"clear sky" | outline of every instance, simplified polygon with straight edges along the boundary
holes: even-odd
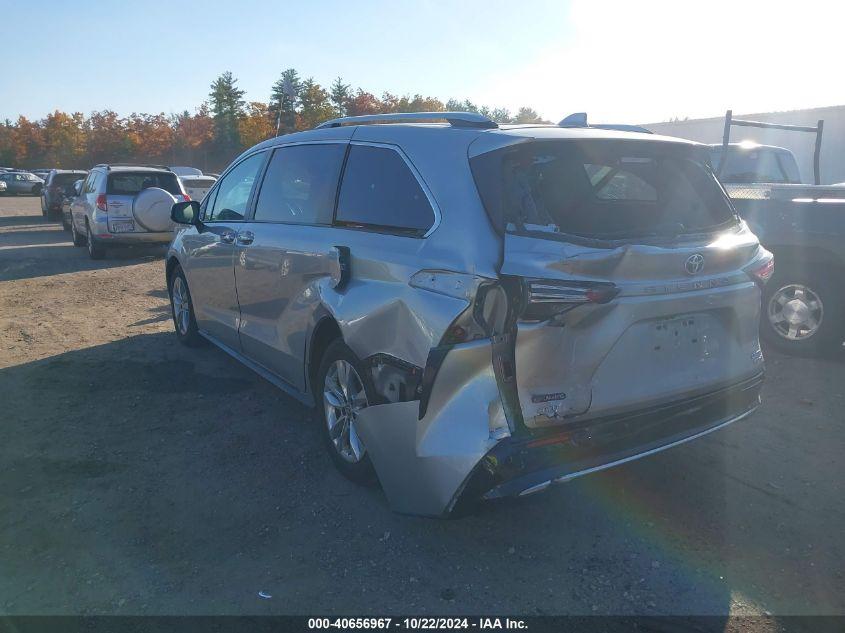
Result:
[[[121,114],[191,111],[207,97],[209,83],[222,72],[231,69],[248,99],[267,101],[271,86],[283,69],[290,67],[326,86],[337,76],[378,96],[384,91],[471,100],[479,104],[515,109],[526,104],[553,121],[571,112],[587,110],[592,121],[652,122],[674,117],[719,116],[728,108],[743,113],[845,104],[845,83],[841,79],[845,50],[845,3],[830,1],[774,2],[705,0],[696,2],[510,0],[505,1],[383,1],[157,0],[122,2],[111,0],[0,0],[0,59],[0,118],[41,117],[55,109],[86,112],[110,108]],[[4,19],[14,14],[32,19]]]

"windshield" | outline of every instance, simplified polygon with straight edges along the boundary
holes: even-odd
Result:
[[[749,149],[730,147],[727,153],[727,161],[721,168],[719,177],[723,183],[789,183],[796,184],[801,182],[794,156],[788,153],[768,148],[759,148]],[[710,149],[711,162],[714,170],[719,171],[719,163],[723,154],[722,147]]]
[[[705,153],[690,146],[655,142],[603,140],[534,142],[485,154],[471,160],[473,173],[486,208],[498,229],[538,235],[560,233],[598,239],[619,239],[701,233],[736,220],[732,207],[712,173]]]
[[[127,172],[125,173],[111,173],[108,178],[107,193],[115,195],[134,195],[147,188],[156,187],[163,189],[173,195],[181,195],[182,191],[177,178],[175,174],[166,172],[145,172],[137,173]]]

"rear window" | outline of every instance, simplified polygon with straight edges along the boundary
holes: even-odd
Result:
[[[753,149],[729,148],[726,162],[721,168],[720,179],[726,183],[787,183],[796,184],[800,183],[800,175],[794,158],[791,154],[766,148]],[[722,148],[712,148],[711,153],[711,163],[714,169],[718,171],[723,152]]]
[[[484,154],[471,160],[474,177],[486,209],[498,230],[547,236],[562,234],[610,240],[650,237],[664,237],[705,232],[736,221],[734,212],[711,170],[706,152],[689,146],[637,141],[593,140],[575,141],[533,142]]]
[[[52,180],[52,184],[58,186],[69,186],[76,182],[77,180],[82,179],[86,176],[86,174],[74,173],[62,173],[58,174],[54,174]]]
[[[161,188],[175,196],[182,193],[176,174],[161,172],[143,172],[137,173],[129,172],[109,173],[106,193],[116,195],[135,195],[144,189],[152,187]]]
[[[210,178],[206,179],[191,179],[183,181],[184,186],[190,188],[203,188],[207,189],[212,187],[216,181],[213,179]]]

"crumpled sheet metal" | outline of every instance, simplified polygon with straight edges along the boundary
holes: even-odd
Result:
[[[488,339],[454,347],[446,357],[437,375],[426,415],[422,420],[418,419],[419,401],[411,401],[371,406],[360,412],[355,427],[363,440],[391,506],[396,512],[433,516],[448,515],[473,468],[497,442],[490,434],[491,420],[495,423],[504,415],[492,364],[492,351]]]

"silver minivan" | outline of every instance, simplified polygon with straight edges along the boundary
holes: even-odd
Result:
[[[177,337],[188,346],[209,340],[299,400],[315,406],[329,452],[341,472],[359,482],[379,480],[394,510],[440,517],[471,501],[527,494],[697,438],[748,415],[757,408],[764,367],[757,332],[762,285],[772,272],[772,258],[736,214],[710,167],[706,146],[636,131],[548,125],[502,126],[472,113],[415,113],[344,118],[257,145],[237,158],[202,201],[175,203],[171,218],[182,225],[168,251],[166,273]]]

